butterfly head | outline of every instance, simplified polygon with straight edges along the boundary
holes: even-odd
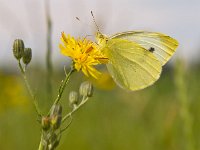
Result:
[[[106,44],[106,43],[108,39],[109,38],[105,35],[99,32],[96,32],[95,36],[97,41],[98,46],[99,45],[103,45]]]
[[[97,31],[95,35],[96,41],[97,39],[97,44],[100,46],[104,46],[106,43],[108,39],[108,37],[100,32],[99,28],[95,20],[95,18],[93,13],[91,10],[91,14],[93,18],[94,23],[97,29]]]

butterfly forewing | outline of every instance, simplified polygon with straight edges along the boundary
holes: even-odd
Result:
[[[107,66],[109,71],[116,82],[117,83],[122,87],[131,90],[137,90],[142,89],[154,83],[160,76],[160,75],[162,68],[160,61],[150,52],[134,42],[122,39],[116,38],[118,39],[109,39],[104,49],[105,54],[109,57],[109,62]]]
[[[144,48],[148,50],[153,53],[153,54],[161,63],[163,65],[169,60],[174,53],[178,45],[178,42],[174,39],[164,34],[160,33],[153,32],[139,31],[127,31],[129,32],[124,32],[113,35],[110,39],[124,39],[129,40],[135,42]]]

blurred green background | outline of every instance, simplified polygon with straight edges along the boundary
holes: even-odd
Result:
[[[157,0],[88,0],[84,1],[68,0],[49,1],[33,0],[0,0],[0,150],[33,150],[37,149],[39,144],[41,131],[40,125],[37,121],[37,116],[17,65],[17,61],[13,58],[12,51],[12,42],[17,38],[22,38],[26,46],[32,48],[33,52],[33,59],[27,70],[28,79],[36,95],[40,107],[43,113],[47,112],[57,95],[59,85],[64,76],[63,66],[69,63],[68,59],[60,54],[58,46],[60,36],[60,32],[65,31],[68,35],[86,37],[84,36],[93,34],[96,29],[89,12],[93,10],[97,24],[102,32],[111,35],[115,33],[130,30],[146,30],[162,32],[167,34],[178,40],[180,44],[172,61],[164,66],[162,74],[159,80],[152,86],[140,91],[134,92],[127,91],[115,86],[110,78],[106,78],[103,83],[95,83],[95,88],[94,95],[85,106],[75,113],[73,122],[69,129],[63,134],[58,150],[64,150],[68,149],[75,150],[187,150],[200,150],[200,85],[199,38],[200,32],[199,28],[200,24],[199,17],[200,1],[174,0],[163,1]],[[78,90],[80,83],[86,79],[80,73],[75,73],[72,77],[65,91],[61,101],[63,105],[63,110],[66,114],[70,109],[68,102],[68,95],[71,90]],[[52,64],[53,72],[51,78],[52,92],[48,93],[49,82],[46,55],[47,49],[52,51],[50,59],[49,59]],[[82,22],[77,22],[75,17],[79,17]]]
[[[161,77],[153,86],[137,92],[128,92],[116,87],[111,90],[106,90],[96,87],[94,95],[85,106],[78,111],[74,116],[74,120],[70,128],[63,134],[59,150],[71,149],[78,150],[122,150],[120,149],[130,150],[134,149],[141,150],[179,150],[200,149],[200,116],[200,97],[199,93],[200,85],[200,79],[199,81],[200,71],[198,65],[186,69],[185,63],[179,60],[171,68],[164,67]],[[40,138],[40,127],[38,123],[36,114],[20,74],[13,72],[1,71],[0,76],[0,149],[5,150],[11,150],[15,149],[24,150],[28,149],[32,150],[37,149]],[[38,67],[30,67],[28,70],[28,77],[36,93],[39,105],[43,112],[47,111],[54,100],[48,98],[48,94],[46,88],[45,72]],[[61,101],[65,112],[70,109],[67,97],[70,90],[77,90],[80,83],[85,80],[79,73],[73,75]],[[56,98],[57,89],[61,80],[64,76],[64,70],[54,72],[53,79],[53,97]]]

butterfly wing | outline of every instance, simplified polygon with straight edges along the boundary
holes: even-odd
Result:
[[[137,43],[142,47],[148,50],[153,53],[154,56],[161,62],[162,66],[169,60],[174,53],[178,45],[178,42],[174,39],[164,34],[160,33],[143,31],[127,31],[129,32],[124,32],[116,34],[109,38],[114,39],[124,39],[136,42]]]
[[[160,61],[150,52],[134,42],[122,39],[109,39],[106,44],[106,46],[102,49],[109,59],[109,63],[107,65],[108,70],[117,84],[121,86],[123,88],[128,89],[133,91],[137,90],[142,89],[151,85],[160,77],[160,75],[162,68]]]

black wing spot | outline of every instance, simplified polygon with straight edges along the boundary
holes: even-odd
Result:
[[[155,48],[151,47],[150,46],[149,51],[153,53],[155,50]]]

